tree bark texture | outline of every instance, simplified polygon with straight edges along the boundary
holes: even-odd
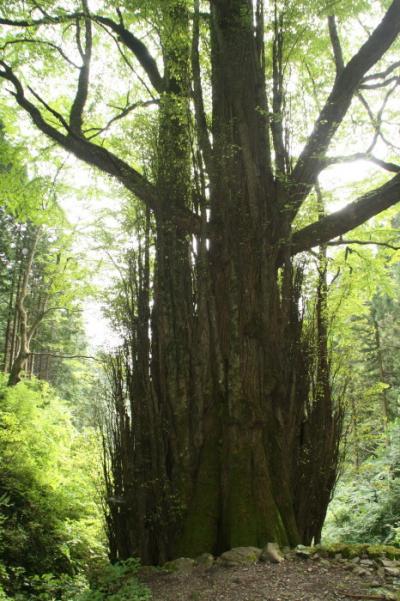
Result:
[[[199,203],[209,202],[211,217],[208,233],[196,240],[196,260],[191,259],[189,238],[176,224],[175,216],[191,206],[188,76],[189,60],[188,17],[183,7],[174,9],[174,27],[181,27],[181,47],[168,48],[168,18],[165,14],[165,91],[160,103],[157,179],[161,209],[156,215],[155,232],[156,257],[152,291],[154,302],[151,317],[149,311],[150,268],[144,255],[138,259],[134,280],[140,283],[132,307],[134,337],[125,364],[129,382],[130,410],[122,409],[120,400],[115,404],[119,425],[113,434],[111,457],[118,456],[118,464],[108,477],[110,499],[121,498],[121,503],[110,501],[114,559],[136,553],[146,562],[158,563],[178,555],[194,556],[206,551],[217,553],[241,544],[261,546],[269,541],[292,545],[318,540],[334,480],[339,429],[329,385],[329,368],[325,353],[316,367],[309,358],[312,351],[303,334],[298,308],[302,271],[293,266],[288,254],[280,268],[278,241],[286,234],[288,226],[282,206],[282,190],[271,182],[267,114],[259,108],[265,105],[263,65],[253,33],[253,13],[250,1],[212,2],[213,146],[209,201],[203,195]],[[321,389],[310,399],[312,369]],[[325,351],[326,335],[320,332],[317,353]],[[322,328],[323,316],[319,308],[319,332]],[[313,508],[306,511],[312,495]],[[325,462],[332,469],[325,475]]]

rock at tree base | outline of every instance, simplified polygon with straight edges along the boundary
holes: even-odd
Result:
[[[309,559],[313,555],[315,551],[310,547],[307,547],[303,545],[298,545],[296,548],[296,556],[306,559]]]
[[[285,560],[279,547],[276,543],[267,543],[267,544],[262,551],[261,556],[260,554],[259,560],[263,562],[279,563]]]
[[[254,547],[237,547],[223,553],[218,559],[218,563],[226,567],[232,567],[254,563],[258,561],[261,555],[262,551],[261,549]]]
[[[195,564],[195,559],[182,557],[171,561],[166,562],[163,567],[166,570],[170,572],[187,572],[191,571]]]
[[[199,567],[206,568],[213,566],[214,562],[214,557],[212,554],[208,553],[204,553],[199,556],[195,558],[195,565]]]

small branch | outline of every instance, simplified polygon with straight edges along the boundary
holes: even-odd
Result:
[[[344,68],[344,62],[342,50],[338,33],[337,28],[336,20],[334,15],[330,15],[332,16],[328,16],[328,23],[330,38],[331,41],[336,69],[337,77],[343,72]]]
[[[376,241],[370,240],[348,239],[344,239],[340,236],[339,240],[333,240],[325,243],[330,246],[347,245],[355,244],[360,245],[369,245],[380,246],[388,248],[395,251],[400,250],[400,246],[396,246],[388,242]]]
[[[384,71],[373,74],[370,75],[363,78],[362,83],[376,79],[384,79],[400,66],[400,61],[397,61],[390,66]]]
[[[119,114],[110,119],[104,127],[100,128],[90,128],[84,131],[88,133],[95,130],[95,133],[87,137],[90,140],[103,133],[109,129],[113,123],[124,118],[131,112],[135,109],[139,107],[145,107],[159,103],[159,99],[153,99],[146,101],[139,101],[131,104],[123,109],[119,109],[122,111]],[[118,108],[117,106],[113,108]]]
[[[389,146],[394,147],[394,145],[387,141],[381,130],[383,114],[390,97],[398,86],[400,82],[400,77],[395,79],[394,84],[386,93],[383,100],[382,104],[375,118],[366,100],[360,92],[357,93],[357,96],[367,110],[368,115],[375,130],[375,134],[372,142],[370,146],[367,150],[367,154],[371,153],[379,137]]]
[[[72,19],[82,16],[82,13],[74,13],[72,14],[63,16],[53,17],[49,15],[41,19],[37,19],[27,20],[28,19],[14,20],[10,19],[0,18],[0,25],[22,27],[37,27],[41,25],[50,24],[55,24],[64,23]]]
[[[371,153],[375,146],[378,140],[380,133],[380,128],[377,123],[373,113],[367,101],[362,94],[358,90],[356,96],[360,102],[361,102],[365,109],[372,125],[374,129],[374,135],[371,143],[368,148],[366,152],[367,154]]]
[[[373,84],[362,84],[360,85],[360,89],[377,89],[385,87],[389,85],[394,82],[398,83],[400,79],[400,77],[396,76],[388,79],[382,82]]]
[[[368,153],[355,153],[355,154],[346,156],[330,157],[326,157],[325,162],[326,167],[336,164],[354,162],[360,160],[364,160],[369,161],[388,171],[398,173],[396,172],[400,172],[400,165],[382,160]]]
[[[40,44],[48,46],[54,49],[61,55],[63,59],[76,69],[79,69],[79,66],[70,59],[69,58],[60,47],[55,44],[48,41],[38,39],[30,38],[19,38],[15,40],[8,40],[1,48],[1,50],[5,50],[7,46],[12,45],[24,43],[29,43]]]
[[[38,93],[37,93],[29,86],[28,88],[31,93],[46,109],[47,110],[63,125],[67,132],[70,132],[70,128],[68,124],[64,118],[59,112],[54,109],[41,98]]]
[[[102,362],[100,360],[95,357],[91,356],[83,355],[65,355],[57,354],[49,352],[30,352],[29,355],[32,356],[45,356],[63,359],[76,359],[74,358],[93,360],[98,362]]]

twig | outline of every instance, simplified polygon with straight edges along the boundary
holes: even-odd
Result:
[[[53,43],[45,40],[36,39],[32,38],[19,38],[15,40],[7,40],[1,48],[1,50],[5,50],[8,45],[12,45],[24,43],[30,43],[46,45],[56,50],[62,57],[66,61],[75,68],[79,70],[79,66],[70,59],[69,58],[60,47]]]
[[[122,109],[120,113],[111,118],[105,126],[101,128],[90,128],[84,131],[85,135],[91,131],[95,130],[97,132],[87,137],[88,140],[92,140],[92,139],[108,130],[111,126],[115,122],[122,119],[128,115],[132,111],[139,107],[145,107],[156,104],[160,104],[158,99],[153,99],[145,101],[139,101],[131,104]]]
[[[395,251],[400,250],[400,246],[396,246],[388,242],[370,240],[366,240],[344,239],[341,236],[338,240],[334,240],[327,242],[327,245],[332,246],[351,244],[366,245],[371,245],[382,246],[390,249]]]

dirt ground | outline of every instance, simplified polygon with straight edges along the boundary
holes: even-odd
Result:
[[[348,601],[352,599],[367,600],[397,599],[398,584],[386,580],[372,569],[363,574],[357,574],[357,569],[351,561],[315,560],[294,558],[278,564],[266,563],[258,563],[248,566],[229,568],[215,565],[209,568],[197,567],[185,573],[155,573],[142,578],[151,588],[153,595],[153,601]]]

